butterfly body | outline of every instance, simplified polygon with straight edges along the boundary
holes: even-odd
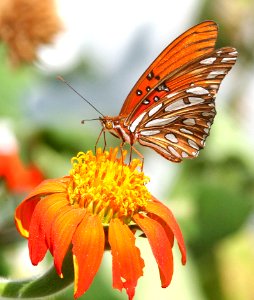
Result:
[[[217,25],[212,21],[206,21],[189,29],[169,45],[155,60],[139,79],[127,97],[118,116],[112,117],[107,116],[100,118],[104,131],[108,131],[119,138],[125,143],[132,145],[136,142],[153,149],[165,158],[174,162],[180,162],[184,158],[194,158],[204,146],[216,113],[215,106],[215,98],[222,80],[235,63],[237,56],[236,49],[229,47],[214,49],[217,36]]]

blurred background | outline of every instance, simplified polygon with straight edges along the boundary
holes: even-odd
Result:
[[[166,290],[160,287],[159,273],[148,243],[142,239],[137,241],[146,264],[144,276],[138,281],[135,300],[169,299],[188,300],[253,300],[254,244],[254,74],[254,2],[250,0],[223,0],[133,1],[121,2],[114,0],[103,1],[65,0],[44,0],[1,0],[0,5],[0,276],[10,278],[27,278],[35,274],[41,274],[52,262],[50,255],[38,267],[33,267],[29,261],[27,242],[17,234],[13,220],[15,208],[30,190],[44,178],[52,178],[69,174],[70,160],[78,151],[86,151],[93,148],[101,128],[98,121],[81,124],[82,119],[97,118],[98,114],[64,84],[55,79],[60,74],[76,89],[106,115],[117,115],[129,91],[146,68],[170,42],[188,28],[202,21],[209,19],[216,21],[220,27],[217,48],[224,46],[235,46],[240,54],[236,64],[224,80],[216,100],[217,115],[205,148],[196,159],[177,164],[166,161],[153,151],[144,147],[138,147],[145,157],[144,171],[151,180],[148,187],[152,194],[169,206],[179,222],[187,245],[188,261],[186,266],[182,267],[177,247],[175,247],[175,271],[171,285]],[[90,289],[81,299],[127,299],[126,294],[113,290],[111,274],[111,254],[106,252],[101,268]],[[71,299],[74,291],[72,286],[60,296],[54,299]],[[107,144],[118,147],[120,141],[108,135]]]

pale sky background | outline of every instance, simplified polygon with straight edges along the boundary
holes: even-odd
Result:
[[[57,0],[57,4],[59,15],[64,22],[65,32],[58,37],[54,46],[41,49],[40,56],[45,68],[49,70],[60,71],[71,66],[77,59],[80,56],[92,55],[93,58],[101,63],[109,70],[114,69],[121,61],[125,52],[136,33],[144,27],[150,28],[150,34],[146,38],[150,43],[152,49],[156,56],[156,51],[161,51],[175,36],[176,32],[180,33],[184,30],[193,25],[193,17],[197,11],[197,0],[184,0],[174,1],[171,3],[167,0],[148,1],[142,0],[119,1],[115,0],[102,1],[66,0]]]

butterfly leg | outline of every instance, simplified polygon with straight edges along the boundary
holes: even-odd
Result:
[[[105,149],[106,145],[105,136],[105,132],[103,127],[102,130],[100,132],[95,144],[95,154],[97,150],[97,146],[99,141],[102,134],[103,132],[104,138],[104,145],[103,152]]]
[[[103,151],[104,152],[107,144],[106,141],[106,134],[104,129],[103,132],[103,138],[104,142]]]
[[[133,150],[131,145],[130,150],[129,163],[130,165],[132,158],[132,152]]]
[[[136,154],[140,157],[141,161],[141,171],[143,171],[144,161],[144,156],[132,145],[131,144],[130,157],[130,161],[131,163],[132,154],[132,150],[136,152]]]
[[[122,141],[119,147],[120,147],[121,157],[121,161],[123,167],[124,161],[123,148],[123,147],[125,143],[123,142]]]

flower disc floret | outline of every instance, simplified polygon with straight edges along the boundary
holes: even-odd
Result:
[[[73,168],[70,172],[70,181],[68,187],[68,195],[69,201],[72,205],[88,209],[92,213],[100,216],[104,223],[108,223],[114,217],[123,218],[126,222],[133,214],[146,209],[147,203],[152,197],[145,186],[150,179],[137,169],[141,164],[140,160],[135,159],[128,165],[123,164],[123,160],[126,153],[121,158],[117,158],[117,149],[113,149],[103,152],[100,148],[94,156],[91,150],[86,153],[80,151],[77,156],[72,159]]]

